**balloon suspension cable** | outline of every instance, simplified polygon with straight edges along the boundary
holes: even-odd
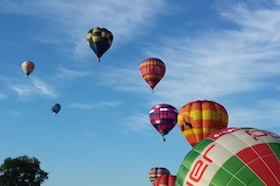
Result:
[[[164,136],[164,134],[162,134],[163,142],[167,141],[166,140]]]

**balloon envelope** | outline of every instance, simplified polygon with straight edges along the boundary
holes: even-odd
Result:
[[[176,108],[171,105],[167,104],[157,104],[159,105],[155,105],[150,111],[149,114],[149,118],[151,123],[159,133],[163,136],[168,134],[173,128],[176,124],[177,122],[177,118],[178,112]]]
[[[142,77],[148,84],[151,88],[153,93],[153,90],[155,87],[163,77],[165,73],[165,64],[160,59],[156,58],[148,58],[141,62],[139,69],[140,73],[140,74]]]
[[[29,74],[31,74],[35,68],[35,64],[33,62],[29,61],[24,61],[21,66],[23,71],[27,76],[28,78]]]
[[[170,175],[170,173],[168,169],[163,167],[155,167],[151,169],[150,170],[148,174],[148,176],[151,182],[154,183],[155,179],[163,175]]]
[[[268,131],[252,128],[227,128],[213,133],[198,143],[186,156],[178,171],[175,186],[194,186],[216,185],[221,186],[225,185],[230,186],[246,186],[250,185],[255,186],[265,186],[280,185],[280,173],[279,169],[280,165],[280,136],[274,133]]]
[[[53,105],[52,103],[51,109],[55,116],[58,112],[59,112],[61,108],[60,104],[56,103],[54,103]]]
[[[100,62],[100,59],[103,54],[111,47],[113,39],[113,35],[110,31],[105,28],[102,28],[96,27],[94,28],[89,30],[87,34],[87,43],[90,47],[95,53],[98,58],[98,62]]]
[[[154,186],[174,186],[175,180],[176,180],[176,176],[172,175],[163,175],[155,179],[154,184],[153,182]]]
[[[203,100],[198,100],[196,101],[190,102],[181,108],[178,114],[178,124],[181,131],[183,135],[189,143],[193,146],[198,142],[213,132],[220,130],[227,127],[228,123],[228,115],[226,109],[220,104],[213,101]]]

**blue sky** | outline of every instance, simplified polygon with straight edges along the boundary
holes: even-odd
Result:
[[[175,175],[185,155],[190,151],[191,147],[181,134],[177,125],[166,137],[167,142],[163,143],[161,137],[148,121],[149,110],[156,104],[167,103],[179,109],[190,101],[206,99],[215,101],[223,105],[228,110],[230,127],[254,127],[280,133],[279,123],[280,103],[280,0],[233,0],[193,1],[177,0],[176,3],[160,0],[141,0],[133,2],[126,0],[102,1],[90,0],[68,1],[70,0],[28,1],[0,0],[1,43],[0,106],[0,124],[1,132],[0,159],[1,163],[7,157],[15,157],[23,155],[34,156],[41,161],[41,168],[49,173],[49,179],[44,182],[43,186],[90,186],[94,185],[111,186],[147,186],[151,184],[148,178],[148,172],[152,167],[165,166]],[[101,57],[101,62],[97,64],[97,58],[86,43],[86,34],[92,27],[105,27],[114,34],[113,46]],[[140,75],[138,69],[141,62],[148,57],[158,57],[166,64],[166,74],[153,93]],[[36,70],[27,78],[21,69],[21,63],[27,59],[36,63]],[[55,118],[49,107],[53,102],[61,103],[62,109]]]

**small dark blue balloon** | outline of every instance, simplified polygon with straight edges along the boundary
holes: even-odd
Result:
[[[61,108],[60,104],[56,103],[54,103],[53,105],[52,103],[51,109],[55,116],[58,112],[59,112]]]

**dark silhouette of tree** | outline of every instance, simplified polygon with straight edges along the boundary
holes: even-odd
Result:
[[[1,164],[0,169],[0,185],[3,186],[40,186],[40,184],[44,182],[45,179],[48,179],[48,173],[40,169],[40,162],[37,158],[33,157],[31,158],[27,156],[22,156],[15,158],[11,158],[9,157],[4,160],[4,163]]]

